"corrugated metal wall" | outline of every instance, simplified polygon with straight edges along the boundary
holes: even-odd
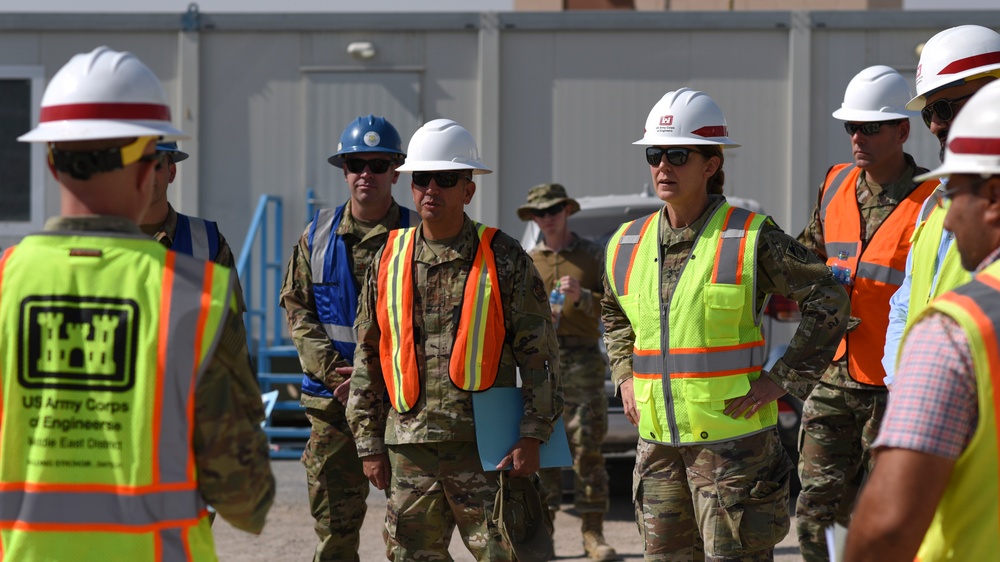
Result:
[[[640,136],[648,109],[667,91],[684,85],[709,92],[726,112],[732,137],[744,145],[726,154],[727,191],[759,200],[791,234],[804,226],[826,167],[850,158],[849,140],[829,114],[838,107],[847,81],[864,66],[888,63],[911,80],[917,64],[916,46],[943,28],[968,22],[1000,27],[1000,12],[979,13],[911,12],[573,13],[314,15],[152,15],[146,16],[0,15],[0,65],[41,65],[49,78],[73,54],[103,44],[137,53],[162,79],[174,106],[177,125],[196,132],[197,138],[181,145],[192,153],[172,194],[180,209],[217,220],[238,253],[259,195],[278,194],[285,200],[285,248],[291,247],[305,223],[305,189],[314,188],[325,203],[338,203],[348,196],[339,172],[325,163],[343,127],[360,113],[390,114],[406,141],[419,122],[440,117],[454,118],[479,137],[485,162],[498,172],[482,178],[470,214],[516,235],[523,227],[514,212],[534,183],[560,180],[575,196],[638,192],[649,179],[641,149],[630,144]],[[937,144],[917,119],[907,149],[927,167],[937,163]],[[349,56],[346,45],[356,41],[372,42],[377,55],[365,61]],[[48,180],[46,215],[58,213],[56,187]],[[405,176],[394,192],[398,201],[412,206]]]

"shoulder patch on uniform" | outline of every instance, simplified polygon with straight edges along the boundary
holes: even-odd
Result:
[[[809,250],[799,243],[793,241],[793,242],[788,245],[786,249],[786,255],[801,263],[807,263],[809,260]]]
[[[544,284],[540,277],[536,275],[533,279],[533,286],[532,290],[534,295],[538,302],[544,302],[547,300],[547,296]]]

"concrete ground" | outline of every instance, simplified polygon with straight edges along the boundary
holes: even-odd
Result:
[[[298,461],[274,461],[272,465],[277,481],[277,494],[264,531],[259,537],[238,531],[220,519],[216,521],[214,532],[217,551],[222,562],[300,562],[310,560],[316,540],[308,504],[304,469]],[[612,505],[605,524],[605,537],[625,560],[642,560],[642,545],[635,525],[630,496],[631,474],[627,464],[613,460],[609,465],[612,482]],[[362,561],[385,560],[384,545],[381,534],[385,505],[384,495],[373,488],[368,501],[369,508],[362,530],[360,557]],[[556,558],[561,561],[585,561],[579,530],[579,517],[565,503],[556,520]],[[788,562],[801,560],[793,532],[776,548],[775,561]],[[458,562],[475,562],[456,534],[452,541],[451,554]]]

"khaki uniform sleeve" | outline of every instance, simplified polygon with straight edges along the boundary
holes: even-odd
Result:
[[[606,344],[613,382],[617,391],[621,384],[633,377],[632,356],[635,340],[635,335],[631,323],[619,304],[605,274],[604,279],[604,293],[601,301],[602,319],[605,329],[604,339]]]
[[[312,279],[307,230],[293,249],[286,270],[280,293],[280,304],[285,310],[290,335],[298,354],[303,371],[321,382],[332,391],[346,379],[334,371],[335,367],[350,366],[349,362],[334,348],[318,316],[312,289]]]
[[[825,247],[825,239],[820,218],[820,214],[824,184],[821,184],[819,190],[816,203],[809,222],[797,239],[799,243],[819,257],[821,261],[825,262],[827,258]]]
[[[234,295],[237,302],[237,310],[240,315],[244,314],[247,310],[243,292],[236,270],[235,258],[231,248],[220,230],[218,233],[218,243],[219,251],[214,262],[234,270]]]
[[[513,289],[508,310],[507,326],[508,336],[521,377],[524,414],[520,423],[520,436],[534,438],[544,442],[548,441],[555,423],[562,414],[564,405],[560,380],[558,346],[551,320],[551,314],[543,281],[531,259],[516,242],[512,242],[512,248],[506,253],[496,252],[496,260],[510,260],[509,267]],[[503,264],[498,263],[498,270],[508,269]]]
[[[240,317],[231,309],[226,318],[220,340],[214,352],[207,360],[207,367],[195,391],[195,425],[193,429],[193,440],[198,476],[198,488],[207,503],[215,508],[219,515],[238,529],[257,534],[261,532],[275,493],[275,481],[271,471],[267,436],[261,427],[264,413],[260,389],[247,361],[247,350]]]
[[[382,249],[375,256],[365,278],[359,299],[359,307],[355,324],[358,335],[358,345],[355,352],[353,373],[351,377],[350,392],[346,410],[347,419],[354,437],[359,457],[381,454],[386,452],[384,441],[388,405],[383,400],[386,390],[382,374],[379,352],[380,332],[376,316],[378,265],[381,259]]]
[[[791,394],[804,399],[830,363],[847,329],[850,315],[850,299],[844,288],[835,281],[829,269],[815,254],[772,224],[762,233],[758,251],[757,284],[760,298],[764,293],[779,294],[796,301],[800,307],[802,318],[785,354],[770,370],[769,377]]]

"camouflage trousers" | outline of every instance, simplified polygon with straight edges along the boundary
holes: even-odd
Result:
[[[887,392],[884,388],[858,389],[839,387],[821,383],[815,386],[803,406],[799,442],[800,459],[798,468],[802,487],[796,506],[797,531],[802,557],[808,562],[829,560],[824,529],[836,521],[847,527],[861,484],[873,465],[871,447],[877,435],[886,407]]]
[[[573,462],[574,482],[574,505],[579,513],[607,512],[609,503],[607,473],[601,447],[608,430],[608,400],[604,387],[607,363],[604,356],[597,347],[561,348],[560,363],[565,405],[563,417]],[[551,510],[559,510],[562,494],[561,468],[540,469],[539,474],[548,493],[546,501]]]
[[[310,437],[301,459],[306,469],[308,491],[311,513],[315,520],[315,531],[320,541],[315,550],[313,561],[357,561],[361,527],[367,508],[366,501],[369,491],[369,480],[365,477],[352,434],[347,424],[343,406],[337,402],[327,410],[307,409],[306,413],[312,427]]]
[[[482,471],[476,442],[441,442],[389,445],[388,452],[391,468],[390,494],[388,499],[385,533],[387,558],[399,562],[452,561],[448,551],[453,529],[457,527],[464,543],[476,560],[514,562],[514,557],[492,519],[496,494],[499,488],[498,473]]]
[[[644,541],[644,559],[648,561],[675,561],[706,560],[716,562],[756,562],[773,560],[773,547],[785,537],[789,530],[789,479],[794,466],[781,444],[775,429],[717,444],[674,447],[639,440],[633,486],[637,526]]]

